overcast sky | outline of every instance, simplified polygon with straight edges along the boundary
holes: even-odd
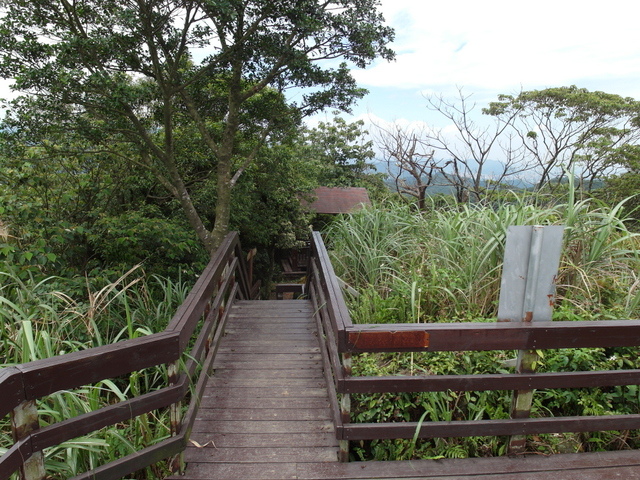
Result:
[[[392,46],[398,55],[395,62],[378,62],[364,71],[353,71],[360,85],[370,90],[370,94],[353,110],[356,117],[377,117],[385,120],[430,121],[434,118],[426,110],[425,94],[457,95],[457,88],[461,87],[481,106],[495,99],[499,93],[515,94],[520,91],[572,85],[640,99],[640,2],[624,0],[596,2],[568,0],[538,0],[532,1],[508,0],[460,0],[454,1],[382,0],[382,10],[388,23],[396,29],[396,40]]]

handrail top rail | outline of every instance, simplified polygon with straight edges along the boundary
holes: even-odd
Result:
[[[199,302],[203,290],[212,277],[220,274],[226,258],[239,244],[239,232],[230,232],[215,253],[183,303],[175,314],[165,330],[145,336],[47,358],[10,366],[0,369],[0,388],[4,393],[0,402],[0,417],[4,417],[23,401],[36,399],[63,390],[73,389],[105,379],[114,377],[153,366],[171,362],[177,360],[181,353],[179,321],[193,313],[194,302]],[[100,370],[95,370],[96,361],[100,366]]]

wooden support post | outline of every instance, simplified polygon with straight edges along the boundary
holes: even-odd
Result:
[[[248,287],[251,291],[253,288],[253,277],[254,257],[255,257],[257,253],[257,249],[255,248],[251,250],[250,250],[248,254],[247,253],[248,275]]]
[[[39,420],[37,408],[34,400],[30,400],[22,403],[12,411],[11,420],[13,438],[16,442],[25,438],[31,433],[39,429]],[[44,456],[42,451],[37,452],[33,452],[29,459],[25,460],[21,469],[21,480],[43,480],[46,475],[44,464]]]
[[[182,417],[182,402],[176,402],[170,406],[170,427],[172,436],[180,433]],[[177,383],[179,377],[181,360],[177,360],[168,365],[168,383],[171,385]],[[184,455],[182,451],[174,461],[174,463],[171,467],[174,472],[184,473],[185,467]]]
[[[530,415],[533,399],[534,390],[518,390],[513,393],[511,409],[511,418],[515,419],[524,418],[528,418]],[[534,373],[535,369],[535,363],[539,357],[535,351],[527,350],[522,350],[518,352],[516,368],[516,373]],[[508,452],[510,455],[523,453],[526,445],[526,435],[512,435],[509,442]]]
[[[351,398],[350,394],[342,393],[340,404],[341,414],[341,419],[343,424],[347,424],[350,423],[351,406]],[[340,440],[339,443],[340,451],[339,449],[338,460],[341,462],[349,462],[349,440]],[[346,353],[342,355],[342,363],[344,375],[346,377],[351,375],[352,367],[352,353]]]

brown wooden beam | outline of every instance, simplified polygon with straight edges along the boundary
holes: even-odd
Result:
[[[178,335],[172,332],[163,332],[139,338],[32,362],[15,367],[23,372],[27,400],[40,398],[60,390],[67,390],[94,383],[106,378],[110,378],[173,361],[179,358]]]
[[[480,391],[526,389],[577,388],[640,384],[640,370],[621,370],[617,371],[600,371],[521,374],[438,375],[406,376],[354,377],[346,378],[338,383],[339,387],[339,393],[374,393],[397,392],[434,392],[451,390],[456,391]]]
[[[522,435],[552,433],[621,430],[630,430],[640,428],[640,415],[615,415],[584,417],[561,417],[470,421],[424,422],[421,425],[417,422],[346,424],[340,428],[342,439],[353,441],[376,439],[388,439],[413,438],[417,429],[419,430],[418,438],[486,436]]]
[[[0,369],[0,392],[3,392],[0,396],[0,418],[2,418],[9,414],[13,409],[19,405],[25,400],[25,396],[22,373],[18,368],[12,367],[8,367],[6,368]]]
[[[416,324],[353,325],[345,330],[347,337],[347,351],[359,352],[450,351],[512,350],[601,347],[635,346],[639,344],[640,332],[640,320],[612,320],[606,321],[537,322],[530,324],[500,322],[488,323],[438,323]],[[420,346],[418,340],[428,338],[428,346]],[[367,337],[367,342],[359,342],[362,337]],[[405,343],[399,342],[403,338],[407,339]]]

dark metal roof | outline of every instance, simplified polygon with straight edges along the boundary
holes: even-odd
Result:
[[[315,201],[308,205],[311,210],[321,214],[332,214],[347,213],[360,208],[365,205],[370,205],[371,203],[366,189],[359,187],[350,187],[346,188],[336,187],[319,187],[314,190]]]

